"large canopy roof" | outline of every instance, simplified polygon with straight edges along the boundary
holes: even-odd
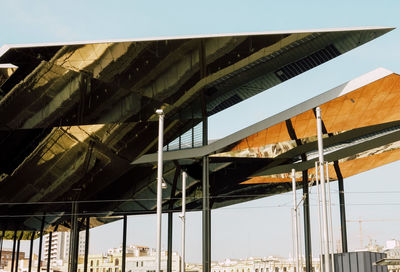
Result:
[[[199,144],[201,132],[198,125],[204,116],[209,116],[336,57],[391,30],[387,28],[368,28],[252,33],[173,38],[53,44],[4,46],[0,50],[0,181],[0,229],[36,230],[40,228],[42,215],[46,212],[46,228],[58,226],[69,227],[71,201],[79,201],[80,215],[105,216],[123,214],[153,213],[155,209],[155,173],[153,164],[130,164],[145,154],[155,152],[157,144],[157,125],[154,110],[161,107],[166,113],[165,137],[167,149],[188,147],[181,143],[190,132],[191,148]],[[172,209],[179,207],[179,187],[176,182],[180,167],[186,167],[191,175],[189,190],[193,198],[190,208],[195,211],[199,206],[198,196],[201,173],[195,156],[188,160],[178,160],[166,163],[164,177],[170,185],[164,192],[165,207]],[[222,176],[215,176],[215,180],[224,180],[224,186],[215,183],[214,197],[231,191],[230,183]],[[264,158],[248,167],[242,175],[246,180],[249,173],[266,164]],[[218,205],[226,205],[231,202],[222,197]],[[99,218],[92,226],[108,221]],[[214,164],[213,172],[225,163]],[[179,145],[173,145],[175,139],[179,139]]]
[[[296,169],[297,181],[303,181],[303,172],[310,183],[315,179],[314,165],[318,159],[316,119],[315,110],[317,106],[321,107],[323,126],[325,159],[329,164],[330,181],[348,177],[400,159],[400,112],[396,110],[400,102],[400,76],[385,69],[379,68],[271,117],[206,146],[188,150],[173,151],[164,153],[164,159],[185,163],[191,158],[209,155],[213,166],[211,177],[213,189],[213,208],[292,190],[289,175],[292,169]],[[155,163],[157,154],[148,154],[134,161],[132,164]],[[194,163],[187,167],[190,173],[200,166]]]

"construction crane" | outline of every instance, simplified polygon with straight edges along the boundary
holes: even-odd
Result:
[[[362,227],[362,223],[369,222],[388,222],[393,221],[391,222],[399,221],[400,223],[400,219],[360,219],[362,218],[358,219],[346,220],[346,222],[353,223],[359,223],[360,241],[360,248],[363,248],[363,240]]]

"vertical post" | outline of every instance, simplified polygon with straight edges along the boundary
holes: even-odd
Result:
[[[37,272],[40,272],[41,262],[42,251],[43,235],[45,221],[45,217],[43,214],[42,219],[40,233],[39,245],[38,254],[38,259]]]
[[[162,109],[157,109],[156,113],[159,117],[159,124],[158,147],[158,157],[157,180],[157,232],[156,265],[156,272],[160,272],[161,268],[161,244],[162,210],[162,182],[163,176],[162,178],[163,172],[163,141],[164,119],[164,113]]]
[[[185,272],[185,237],[186,213],[186,183],[187,175],[185,171],[183,171],[182,174],[182,212],[181,216],[182,222],[182,232],[181,236],[182,248],[182,255],[181,268],[181,272]]]
[[[80,237],[79,233],[82,225],[83,219],[79,222],[78,219],[78,211],[76,211],[76,232],[75,239],[74,260],[74,264],[73,271],[76,272],[78,268],[79,246],[80,238]]]
[[[28,272],[31,272],[32,271],[32,267],[33,251],[33,246],[34,242],[35,232],[32,232],[31,235],[30,244],[29,255]]]
[[[299,272],[299,258],[298,239],[298,228],[297,223],[298,225],[297,218],[297,205],[296,190],[296,186],[295,169],[292,169],[291,175],[292,177],[292,181],[293,201],[293,226],[294,232],[293,230],[294,238],[293,236],[294,246],[294,254],[295,262],[296,272]]]
[[[175,171],[171,190],[170,195],[170,199],[168,207],[168,245],[167,266],[167,272],[172,272],[172,252],[173,224],[173,209],[174,201],[176,190],[178,180],[181,172],[179,164],[175,163],[176,168]]]
[[[324,248],[325,272],[330,272],[329,257],[329,245],[328,222],[327,214],[326,195],[325,181],[324,160],[323,144],[322,131],[321,108],[317,107],[316,109],[317,121],[317,132],[318,142],[319,162],[320,174],[322,202],[322,213],[323,221],[322,219],[325,244],[324,242]]]
[[[3,243],[5,232],[6,231],[2,231],[2,236],[0,238],[0,267],[1,267],[2,251],[3,247]]]
[[[340,171],[339,165],[337,161],[335,161],[334,164],[335,171],[337,175],[338,181],[339,198],[340,208],[340,212],[341,232],[341,236],[342,252],[344,253],[348,252],[347,231],[346,220],[345,203],[344,190],[343,177]]]
[[[167,252],[168,250],[167,261],[167,272],[172,272],[172,244],[173,226],[173,214],[172,212],[168,212],[168,247]]]
[[[334,271],[335,270],[334,265],[334,249],[333,230],[332,214],[331,203],[330,183],[329,170],[329,165],[327,161],[326,163],[326,167],[327,185],[327,189],[328,193],[327,197],[328,199],[329,217],[330,238],[331,244],[332,253],[331,254],[331,263],[332,271]]]
[[[203,156],[203,167],[202,186],[203,198],[202,221],[203,255],[203,272],[210,272],[211,268],[211,214],[210,210],[209,183],[209,161],[208,156]],[[208,144],[208,124],[207,107],[207,103],[205,95],[205,91],[204,88],[201,92],[202,125],[202,145],[205,146]],[[202,39],[200,40],[199,53],[200,79],[206,78],[207,69],[206,56],[205,43]]]
[[[210,272],[210,232],[209,221],[210,217],[209,190],[209,161],[208,156],[204,156],[203,159],[203,186],[202,194],[203,192],[203,200],[202,221],[203,236],[202,234],[203,244],[203,272]]]
[[[16,231],[14,231],[13,244],[12,255],[11,268],[11,272],[15,271],[14,270],[15,256],[16,243],[17,235]]]
[[[318,206],[317,204],[318,212],[318,226],[319,230],[320,250],[320,268],[321,270],[319,271],[324,271],[323,264],[322,266],[323,248],[322,228],[321,217],[321,203],[320,198],[321,200],[320,191],[320,187],[319,176],[318,171],[319,173],[318,166],[318,162],[315,162],[315,175],[317,192],[317,196]]]
[[[308,175],[308,171],[306,170],[302,171],[303,187],[303,192],[304,198],[303,207],[304,215],[303,213],[304,223],[304,228],[305,250],[305,256],[306,268],[306,272],[311,272],[312,270],[312,253],[311,234],[310,217],[309,196]]]
[[[79,237],[77,219],[78,205],[77,201],[73,201],[72,203],[71,224],[70,235],[69,256],[69,264],[68,262],[69,267],[68,272],[74,272],[76,271],[77,263],[77,249],[78,247],[77,242],[79,242]]]
[[[122,272],[125,272],[126,266],[126,248],[127,230],[127,215],[124,215],[123,220],[123,235],[122,252]]]
[[[20,249],[20,242],[22,238],[23,234],[23,231],[21,231],[20,235],[17,242],[16,260],[15,268],[15,272],[18,272],[19,261]]]
[[[88,216],[86,217],[85,234],[85,245],[84,262],[84,272],[87,272],[88,268],[88,259],[89,247],[89,243],[90,225],[90,217]]]
[[[51,254],[52,238],[52,236],[53,232],[49,232],[49,240],[47,259],[47,272],[50,272],[50,268]]]

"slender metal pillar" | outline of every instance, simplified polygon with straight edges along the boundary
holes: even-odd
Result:
[[[323,256],[323,240],[322,236],[323,230],[322,232],[321,213],[321,205],[320,188],[320,184],[318,170],[318,163],[319,162],[315,161],[315,174],[316,186],[317,196],[317,200],[318,206],[317,204],[318,214],[318,222],[320,249],[320,257],[319,255],[320,263],[320,271],[324,271],[322,258]]]
[[[16,260],[15,268],[15,272],[18,272],[19,261],[20,249],[20,242],[22,238],[23,234],[23,231],[21,231],[20,235],[17,242]]]
[[[203,186],[203,198],[202,223],[202,227],[203,231],[202,235],[203,243],[203,272],[210,272],[211,267],[210,256],[211,251],[210,244],[210,208],[209,185],[209,159],[206,155],[203,158]]]
[[[3,243],[5,232],[6,231],[2,231],[2,234],[0,238],[0,268],[1,266],[1,259],[2,255]]]
[[[163,164],[163,141],[164,119],[164,113],[162,109],[158,109],[156,112],[159,117],[159,124],[158,147],[158,156],[157,179],[157,231],[156,266],[156,272],[160,272],[161,268],[161,240],[162,218],[162,198]]]
[[[337,175],[338,181],[339,198],[340,208],[340,212],[341,232],[341,236],[342,252],[344,253],[348,252],[347,231],[346,220],[345,201],[344,190],[343,177],[340,170],[339,165],[337,161],[335,161],[334,164],[334,168]]]
[[[68,272],[74,272],[76,271],[77,263],[77,249],[78,247],[77,242],[79,242],[79,236],[77,220],[78,204],[76,201],[73,201],[72,204],[71,223],[70,236],[69,255]]]
[[[185,272],[185,235],[186,215],[186,182],[187,176],[186,172],[183,171],[182,174],[182,211],[181,215],[182,225],[182,232],[181,237],[182,247],[182,255],[181,268],[181,272]]]
[[[88,262],[89,244],[90,226],[90,217],[86,217],[85,234],[85,245],[84,262],[84,272],[87,272],[88,270]]]
[[[52,237],[53,232],[49,232],[49,243],[48,247],[47,262],[47,272],[50,272],[50,268],[51,254]]]
[[[305,256],[306,272],[311,272],[312,270],[312,254],[311,233],[310,216],[309,197],[308,176],[308,171],[306,171],[308,170],[302,171],[303,192],[304,198],[303,206],[304,226],[305,252]]]
[[[297,212],[297,207],[296,188],[295,169],[292,169],[291,175],[292,179],[292,183],[293,201],[293,239],[294,245],[293,252],[294,256],[293,256],[295,261],[294,262],[296,268],[296,272],[300,271],[299,268],[299,257],[298,238],[298,231]]]
[[[173,248],[172,250],[173,234],[173,209],[176,191],[177,184],[180,174],[181,170],[180,165],[176,162],[174,162],[176,168],[175,171],[171,190],[170,195],[170,199],[168,207],[168,245],[167,266],[167,272],[172,272],[172,254]]]
[[[168,212],[168,246],[167,264],[167,272],[172,272],[172,248],[173,222],[173,214],[172,212]]]
[[[37,272],[40,272],[41,265],[42,249],[43,240],[43,236],[45,221],[45,216],[42,216],[42,220],[40,232],[39,246],[38,255],[38,259]]]
[[[78,265],[79,249],[79,245],[80,237],[79,232],[82,226],[83,220],[83,218],[79,223],[78,219],[78,215],[77,217],[78,211],[76,211],[76,230],[75,241],[74,258],[74,265],[73,270],[74,272],[78,271]]]
[[[125,272],[126,266],[126,248],[127,230],[127,215],[124,215],[123,220],[123,235],[122,252],[122,272]]]
[[[321,110],[318,106],[316,109],[317,121],[317,131],[318,141],[319,163],[320,175],[321,185],[322,207],[322,215],[323,219],[322,221],[324,237],[325,242],[324,245],[324,258],[325,262],[324,264],[325,268],[325,272],[330,272],[330,264],[329,253],[330,253],[329,249],[328,216],[326,198],[325,176],[324,163],[323,141],[322,136],[322,129]]]
[[[330,243],[331,253],[331,263],[332,271],[335,271],[334,262],[334,254],[335,248],[334,243],[332,215],[331,202],[330,184],[329,169],[329,164],[330,163],[326,162],[326,170],[327,184],[327,188],[328,193],[327,195],[329,217],[328,215],[329,222],[330,236],[331,245]]]
[[[15,271],[14,270],[15,256],[16,243],[17,237],[17,233],[18,232],[14,231],[13,242],[12,256],[11,267],[11,272]]]
[[[202,255],[203,263],[203,272],[211,272],[211,223],[210,200],[209,171],[209,161],[208,156],[203,156],[203,174],[202,179],[203,201],[202,216],[202,220],[203,256]],[[204,88],[201,92],[202,125],[202,145],[204,146],[208,145],[208,127],[207,104]],[[207,74],[207,59],[205,46],[205,42],[201,38],[199,46],[199,57],[200,75],[200,79],[205,78]]]
[[[35,232],[32,232],[31,235],[30,244],[29,255],[28,272],[31,272],[32,271],[32,267],[33,251],[33,246],[34,242]]]

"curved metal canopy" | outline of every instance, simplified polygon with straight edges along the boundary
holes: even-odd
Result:
[[[153,165],[132,165],[132,161],[157,149],[157,129],[155,109],[162,107],[166,113],[165,138],[167,144],[194,127],[203,119],[340,55],[393,29],[392,28],[370,27],[346,29],[251,33],[171,38],[54,44],[3,46],[0,51],[0,230],[39,230],[42,216],[46,213],[46,229],[59,225],[68,228],[72,201],[79,201],[80,214],[101,217],[123,214],[153,213],[155,208],[155,173]],[[189,189],[194,200],[190,206],[192,210],[198,209],[199,172],[194,160],[166,163],[164,177],[171,186],[164,192],[165,206],[179,207],[179,186],[172,190],[179,168],[189,163],[191,178]],[[230,186],[220,186],[215,196],[230,190]],[[266,162],[260,160],[259,165],[254,163],[245,170],[252,171]],[[220,205],[227,205],[231,201],[221,200]],[[223,164],[215,164],[214,171]]]

